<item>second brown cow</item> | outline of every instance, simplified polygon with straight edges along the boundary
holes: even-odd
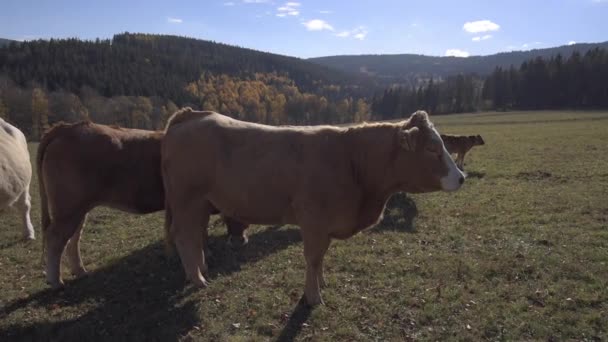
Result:
[[[160,170],[160,146],[164,133],[160,132],[113,127],[87,122],[72,124],[58,124],[46,133],[39,144],[37,156],[37,170],[39,179],[41,203],[41,226],[44,240],[47,281],[54,287],[61,287],[63,283],[60,272],[60,261],[65,247],[71,273],[77,276],[86,273],[80,254],[79,243],[87,213],[97,206],[105,206],[132,213],[143,214],[164,210],[164,192]],[[245,227],[230,219],[231,234],[242,234]]]

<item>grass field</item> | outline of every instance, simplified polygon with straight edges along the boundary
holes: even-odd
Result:
[[[66,273],[67,287],[63,292],[51,292],[44,283],[40,261],[41,241],[22,242],[20,221],[14,212],[4,212],[0,218],[0,341],[27,340],[210,340],[214,341],[299,340],[339,340],[360,341],[383,340],[608,340],[608,127],[608,112],[524,112],[472,114],[432,118],[442,133],[482,134],[487,145],[475,148],[465,160],[469,178],[459,192],[393,196],[381,225],[345,241],[334,241],[325,259],[325,274],[329,285],[322,291],[326,305],[312,310],[298,304],[304,286],[304,261],[297,227],[251,227],[249,245],[239,250],[225,245],[225,227],[217,221],[211,226],[211,286],[200,290],[184,284],[184,274],[177,256],[166,257],[162,241],[162,214],[137,216],[100,208],[91,213],[83,237],[83,258],[90,276],[73,281]],[[31,190],[34,202],[32,216],[39,235],[39,203],[36,179]]]

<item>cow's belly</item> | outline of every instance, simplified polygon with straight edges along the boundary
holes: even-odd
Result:
[[[282,224],[293,223],[293,211],[291,207],[289,198],[286,196],[268,195],[270,194],[241,192],[239,193],[229,194],[225,193],[219,194],[210,194],[209,200],[222,214],[250,224]]]

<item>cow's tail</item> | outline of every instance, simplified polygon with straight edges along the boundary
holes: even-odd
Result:
[[[164,225],[165,231],[165,250],[167,254],[171,254],[174,249],[174,245],[172,229],[172,213],[169,201],[165,199],[165,221]]]
[[[161,171],[165,195],[165,222],[164,226],[165,230],[165,248],[168,253],[172,253],[174,246],[174,241],[172,227],[172,209],[170,204],[171,190],[171,186],[168,173],[167,172],[167,166],[165,158],[166,154],[165,151],[165,142],[167,139],[169,129],[179,124],[192,120],[214,114],[214,112],[208,111],[196,111],[189,107],[184,107],[171,115],[165,127],[165,138],[161,145]]]
[[[172,209],[170,204],[169,197],[171,193],[170,184],[166,170],[167,166],[162,155],[162,151],[164,147],[161,142],[161,173],[165,196],[164,202],[165,208],[165,217],[164,228],[165,234],[164,238],[165,244],[165,250],[168,256],[172,253],[174,249],[174,245],[172,227]]]
[[[169,128],[178,124],[194,119],[204,117],[215,113],[211,111],[196,111],[189,107],[185,107],[172,114],[169,118],[165,127],[165,131],[169,130]]]
[[[41,207],[41,223],[42,249],[41,262],[44,268],[45,264],[46,236],[46,232],[51,223],[51,219],[48,206],[48,202],[46,188],[43,171],[43,163],[46,150],[55,135],[54,133],[57,129],[50,129],[42,138],[37,149],[36,164],[36,169],[39,185],[39,191]]]

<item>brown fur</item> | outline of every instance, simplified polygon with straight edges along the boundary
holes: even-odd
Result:
[[[450,135],[440,135],[443,141],[446,148],[450,154],[457,154],[456,163],[458,167],[462,170],[464,170],[464,158],[467,153],[475,146],[485,145],[483,138],[479,135],[466,136]]]
[[[79,250],[79,241],[87,213],[97,206],[105,206],[132,213],[141,214],[151,213],[164,209],[164,191],[160,169],[160,145],[165,132],[140,130],[115,127],[86,122],[71,124],[57,124],[43,136],[38,148],[37,163],[41,202],[41,226],[43,234],[43,254],[46,247],[47,279],[52,286],[57,287],[62,285],[59,269],[62,252],[67,243],[66,251],[72,274],[80,275],[86,272],[82,263]]]
[[[198,112],[187,109],[174,114],[169,123],[162,144],[162,173],[166,191],[166,207],[171,213],[165,226],[167,231],[174,239],[188,278],[198,285],[205,286],[207,281],[201,274],[207,267],[201,245],[200,225],[207,226],[210,210],[215,207],[227,215],[245,223],[268,224],[295,224],[300,225],[307,265],[305,295],[310,304],[321,303],[319,284],[323,285],[322,260],[332,238],[345,239],[378,222],[388,199],[395,191],[428,192],[442,189],[440,179],[446,175],[449,167],[456,169],[451,158],[443,158],[443,147],[425,112],[416,112],[407,122],[368,124],[345,127],[320,126],[298,127],[275,127],[243,122],[213,112]]]

